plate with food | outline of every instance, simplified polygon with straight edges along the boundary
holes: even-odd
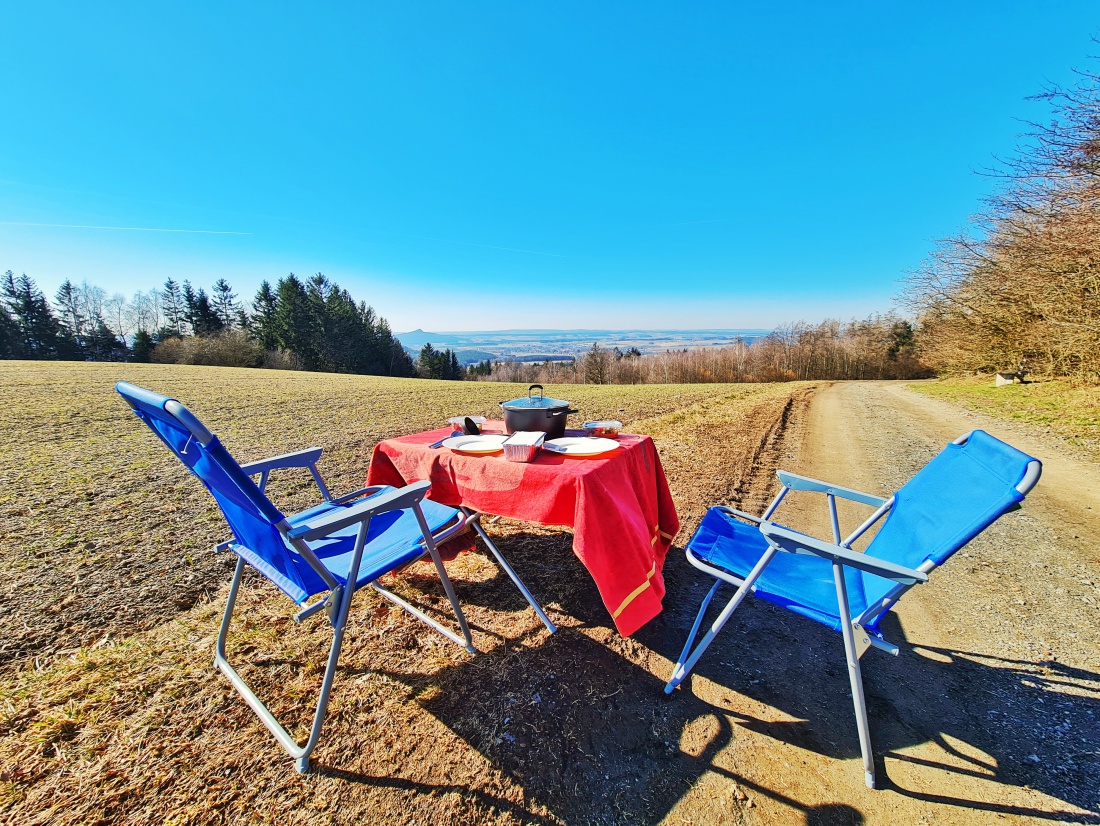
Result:
[[[453,436],[443,441],[442,446],[450,449],[455,452],[464,454],[479,455],[502,452],[504,443],[508,437],[504,435],[467,435]]]
[[[574,457],[587,457],[603,455],[619,448],[620,444],[612,439],[604,438],[578,437],[565,437],[545,441],[542,448],[551,452]]]

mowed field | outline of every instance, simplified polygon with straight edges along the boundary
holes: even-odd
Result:
[[[362,486],[373,446],[381,439],[440,426],[453,414],[500,416],[498,402],[525,394],[526,386],[402,380],[304,373],[154,365],[0,362],[0,559],[7,578],[0,599],[0,817],[24,824],[286,822],[433,823],[654,823],[670,812],[706,769],[691,723],[699,711],[689,700],[664,702],[660,690],[692,609],[669,608],[631,640],[617,635],[587,573],[572,555],[569,532],[503,521],[490,531],[561,630],[552,637],[492,563],[477,552],[448,563],[481,653],[471,656],[366,591],[356,599],[314,772],[303,777],[212,664],[214,640],[235,557],[213,549],[228,533],[209,495],[130,412],[112,388],[121,378],[177,398],[194,410],[241,462],[315,445],[325,448],[320,468],[334,494]],[[613,417],[656,440],[683,526],[665,569],[669,598],[696,605],[705,586],[687,567],[680,550],[708,505],[723,502],[758,508],[770,491],[776,439],[789,415],[814,391],[810,384],[613,387],[547,386],[546,395],[567,399],[581,411],[569,421]],[[294,625],[290,601],[254,576],[243,587],[229,650],[276,714],[305,732],[331,632],[322,618]],[[271,497],[287,512],[316,501],[308,473],[272,478]],[[396,591],[421,602],[440,604],[442,593],[423,563],[392,579]]]

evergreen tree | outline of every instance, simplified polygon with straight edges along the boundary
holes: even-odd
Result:
[[[380,374],[395,377],[413,377],[417,375],[416,366],[411,357],[398,340],[394,338],[387,321],[383,318],[378,320],[375,326],[380,363]]]
[[[416,376],[416,366],[410,355],[404,348],[399,341],[391,337],[389,351],[390,355],[389,370],[388,375],[394,377],[412,377]]]
[[[211,304],[220,321],[223,328],[230,329],[238,322],[242,311],[240,305],[237,301],[237,296],[224,278],[219,278],[214,285],[212,293]]]
[[[183,294],[178,283],[169,277],[165,282],[162,297],[164,315],[167,321],[165,332],[180,338],[184,333],[184,324],[186,317],[186,305]]]
[[[109,327],[101,315],[97,315],[92,321],[86,344],[86,350],[89,356],[97,361],[117,361],[124,360],[129,352],[126,345]]]
[[[135,362],[146,363],[150,361],[151,353],[155,345],[153,337],[146,329],[140,329],[135,333],[132,348],[132,357]]]
[[[222,321],[211,305],[209,298],[202,287],[196,292],[189,282],[185,280],[183,290],[186,318],[193,334],[197,336],[208,336],[216,333],[223,329]]]
[[[323,331],[305,286],[294,274],[290,273],[287,277],[279,280],[276,290],[277,299],[275,319],[276,339],[279,347],[290,351],[298,356],[307,370],[317,370],[320,362],[320,346]]]
[[[429,341],[422,348],[419,354],[417,365],[418,374],[423,378],[438,378],[441,377],[434,372],[438,370],[438,354]]]
[[[467,369],[467,375],[474,377],[487,377],[492,375],[492,362],[488,358],[483,361],[470,365]]]
[[[182,307],[184,320],[191,326],[193,331],[194,316],[196,311],[197,296],[189,281],[185,279],[183,283],[182,292]]]
[[[79,353],[83,353],[86,343],[86,337],[88,320],[84,313],[83,303],[79,293],[70,280],[66,279],[56,293],[54,299],[60,315],[60,322],[70,340],[70,346]]]
[[[450,380],[462,380],[463,372],[458,362],[456,353],[449,349],[442,351],[435,350],[430,343],[426,343],[419,354],[417,371],[420,376],[426,378]]]
[[[10,270],[5,273],[3,284],[3,296],[7,303],[9,312],[19,331],[18,358],[43,359],[57,358],[61,327],[53,315],[49,304],[33,280],[24,274],[17,279]]]
[[[4,305],[0,302],[0,359],[13,359],[19,357],[20,337],[20,329]]]
[[[252,303],[252,314],[249,320],[249,328],[257,343],[265,350],[275,350],[279,345],[276,326],[277,297],[268,281],[264,279]]]

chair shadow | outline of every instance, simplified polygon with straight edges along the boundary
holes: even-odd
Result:
[[[706,587],[674,548],[664,569],[668,592],[679,596],[630,641],[618,637],[589,575],[572,554],[570,535],[520,532],[497,542],[542,605],[568,606],[557,612],[569,621],[552,637],[539,625],[516,640],[483,629],[500,643],[475,657],[426,675],[433,689],[425,692],[425,674],[415,668],[377,672],[408,688],[410,699],[441,722],[523,790],[524,803],[514,803],[481,790],[457,789],[526,822],[550,822],[536,812],[542,806],[563,823],[608,824],[661,821],[708,771],[729,778],[747,790],[801,812],[806,824],[862,824],[865,816],[855,807],[837,803],[810,805],[715,764],[716,757],[746,730],[838,760],[859,756],[841,637],[764,602],[748,600],[694,672],[719,685],[775,707],[795,719],[777,724],[701,700],[688,685],[668,698],[663,693],[664,680],[635,662],[649,650],[675,661]],[[1100,737],[1094,722],[1099,697],[1087,684],[1100,676],[1054,663],[1038,663],[906,644],[901,626],[893,614],[884,623],[884,634],[903,648],[898,659],[872,649],[862,661],[880,787],[924,802],[1009,815],[1100,824],[1100,815],[1093,817],[935,794],[921,788],[905,788],[887,775],[892,761],[1034,789],[1088,811],[1096,807],[1095,794]],[[455,582],[461,602],[494,611],[525,611],[528,605],[501,571],[485,580]],[[1073,769],[1029,762],[1027,755],[1042,754],[1050,727],[1046,707],[1088,738]],[[318,766],[318,770],[342,781],[438,793],[451,787]],[[1018,715],[1025,739],[1008,744],[988,722],[1008,710]],[[954,759],[949,763],[906,754],[907,749],[933,742]],[[413,577],[412,587],[426,591],[436,588],[427,577]],[[1070,698],[1060,692],[1071,685],[1081,696]],[[814,690],[804,690],[812,674]]]
[[[592,628],[568,627],[515,655],[515,646],[504,643],[472,660],[446,668],[432,676],[432,684],[443,690],[421,693],[423,674],[383,672],[388,679],[408,685],[411,698],[523,789],[528,808],[546,807],[558,822],[608,824],[659,821],[709,768],[715,756],[731,741],[732,729],[727,725],[711,738],[702,754],[692,757],[677,749],[681,731],[694,717],[712,710],[692,697],[681,703],[662,702],[661,681],[584,633]],[[349,781],[372,784],[378,780],[372,776],[330,771],[325,772]],[[531,819],[526,807],[519,820]]]
[[[908,645],[900,619],[892,612],[882,622],[883,635],[902,649],[896,658],[871,648],[861,660],[879,787],[921,801],[1005,814],[1100,824],[1096,792],[1100,785],[1100,674],[1051,661],[1032,661],[922,645]],[[726,688],[778,708],[799,721],[779,724],[742,716],[736,725],[839,760],[860,756],[841,635],[770,604],[751,599],[742,605],[693,672]],[[1055,813],[930,793],[927,789],[906,788],[889,776],[890,760],[1035,790],[1095,814],[1084,816],[1074,812]],[[708,583],[687,589],[692,594],[641,631],[637,640],[675,661]],[[1081,741],[1070,766],[1043,759],[1053,737],[1076,737]],[[953,759],[949,762],[913,756],[905,751],[932,742]],[[1011,715],[1011,738],[1001,723]],[[807,676],[813,676],[813,690],[807,690]]]

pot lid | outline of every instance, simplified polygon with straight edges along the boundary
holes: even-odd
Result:
[[[542,396],[542,385],[532,385],[529,389],[528,396],[500,403],[505,410],[520,410],[535,409],[550,410],[570,406],[570,402]]]

